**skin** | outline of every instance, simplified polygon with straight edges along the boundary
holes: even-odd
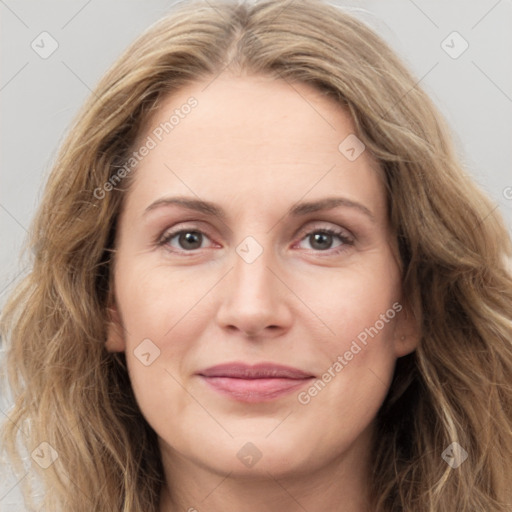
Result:
[[[221,75],[213,81],[194,83],[167,98],[153,116],[139,142],[193,95],[199,104],[140,162],[125,200],[117,231],[114,298],[107,350],[126,352],[131,382],[141,411],[158,436],[168,486],[162,491],[160,512],[241,510],[245,512],[323,510],[359,512],[367,511],[367,477],[375,417],[388,391],[396,359],[415,350],[418,330],[405,306],[306,404],[299,403],[298,393],[311,385],[267,403],[243,403],[212,390],[195,372],[210,366],[231,361],[283,363],[320,376],[349,349],[354,339],[402,299],[395,236],[390,232],[382,172],[367,150],[351,162],[337,148],[355,129],[350,117],[338,104],[312,87],[264,77]],[[367,207],[374,220],[355,207],[342,206],[295,217],[285,215],[298,201],[311,201],[331,196],[343,197]],[[225,209],[226,219],[168,204],[144,211],[159,198],[179,195],[210,201]],[[235,248],[250,235],[264,250],[251,264],[241,257]],[[149,339],[161,352],[149,366],[143,365],[134,352],[143,339]],[[163,245],[156,243],[164,233],[181,229],[201,232],[194,250],[178,235]],[[245,466],[236,454],[250,441],[262,455],[252,467]],[[315,243],[315,233],[327,228],[342,230],[345,241],[334,235]]]

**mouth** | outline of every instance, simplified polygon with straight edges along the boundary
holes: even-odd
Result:
[[[262,363],[251,366],[244,363],[234,362],[211,367],[198,372],[199,377],[213,390],[234,400],[251,403],[272,401],[299,389],[311,381],[315,376],[296,368],[269,363]]]

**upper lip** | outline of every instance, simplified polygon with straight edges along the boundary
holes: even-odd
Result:
[[[296,368],[272,363],[261,363],[253,365],[249,365],[241,362],[233,362],[216,365],[200,371],[198,374],[207,377],[224,377],[245,379],[278,378],[301,379],[309,378],[315,376],[311,374]]]

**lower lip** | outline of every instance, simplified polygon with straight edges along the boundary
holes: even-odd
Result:
[[[282,378],[268,378],[250,379],[223,377],[210,377],[200,376],[204,381],[216,391],[239,401],[246,402],[264,402],[271,401],[288,394],[300,388],[311,381],[314,377],[300,379]]]

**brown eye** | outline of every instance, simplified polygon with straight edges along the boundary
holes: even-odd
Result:
[[[322,232],[316,232],[316,233],[308,235],[309,240],[311,245],[314,249],[323,250],[330,249],[332,245],[333,241],[333,235],[328,233]]]
[[[178,242],[183,249],[187,249],[191,250],[199,248],[202,244],[202,233],[195,231],[189,231],[180,233],[178,238]]]
[[[200,249],[205,238],[207,238],[202,232],[195,230],[182,230],[165,234],[161,240],[159,245],[167,245],[173,250],[191,251]]]
[[[348,246],[353,245],[353,240],[343,231],[339,231],[327,228],[323,229],[317,229],[309,232],[302,238],[301,243],[307,240],[311,248],[316,251],[326,251],[331,250],[331,253],[336,253],[342,251]],[[337,238],[338,242],[335,242]]]

